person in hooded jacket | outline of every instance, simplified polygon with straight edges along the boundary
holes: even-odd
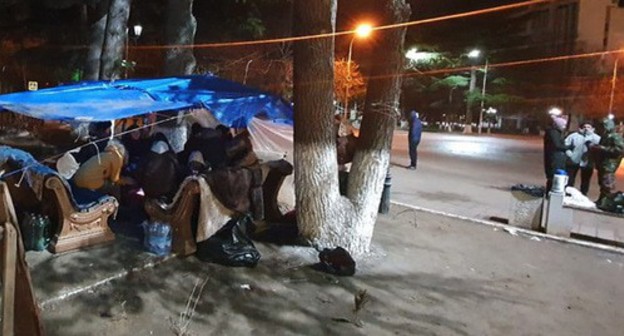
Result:
[[[547,192],[551,190],[554,176],[557,170],[565,170],[567,159],[566,151],[574,149],[574,145],[566,145],[565,142],[564,131],[567,125],[567,120],[560,117],[554,117],[551,126],[545,131],[544,138],[544,165],[547,182],[546,188]]]
[[[139,169],[138,175],[139,183],[143,190],[147,198],[163,198],[169,201],[173,199],[178,188],[181,177],[181,171],[176,154],[169,144],[165,135],[161,133],[157,133],[152,137],[150,151],[145,154]]]
[[[417,163],[418,157],[417,148],[421,140],[422,132],[422,123],[420,119],[419,120],[419,115],[416,111],[412,110],[408,117],[409,126],[408,139],[409,145],[410,165],[406,168],[414,170],[417,168]]]

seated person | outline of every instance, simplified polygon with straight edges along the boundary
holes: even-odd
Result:
[[[150,151],[145,154],[140,165],[138,172],[138,180],[147,198],[163,198],[168,201],[173,198],[178,188],[181,178],[181,170],[178,161],[177,156],[171,147],[164,134],[160,133],[156,133],[151,140],[151,144]]]
[[[123,145],[114,140],[109,142],[104,151],[93,156],[80,166],[74,175],[70,182],[74,196],[78,202],[87,203],[96,201],[104,194],[113,194],[113,184],[120,182],[120,176],[127,159],[126,151]]]
[[[185,176],[193,175],[197,175],[206,171],[207,168],[202,155],[200,151],[195,151],[191,153],[187,164]]]
[[[259,161],[253,150],[249,132],[248,131],[244,131],[226,143],[226,147],[225,151],[229,167],[248,167],[256,165]]]
[[[189,162],[190,152],[199,151],[202,155],[207,167],[214,169],[225,167],[227,164],[227,158],[225,152],[225,148],[227,136],[221,127],[220,129],[203,128],[198,124],[194,124],[191,129],[191,134],[185,145],[184,150],[180,153],[179,162]]]
[[[143,135],[146,133],[135,125],[133,125],[125,132],[130,132],[123,135],[121,140],[128,153],[128,164],[126,168],[125,173],[136,178],[136,173],[142,160],[141,160],[144,155],[149,152],[151,140]]]

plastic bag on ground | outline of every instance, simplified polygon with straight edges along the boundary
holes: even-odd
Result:
[[[253,225],[249,217],[233,218],[225,224],[219,231],[209,238],[201,242],[197,243],[197,248],[196,257],[202,261],[212,262],[226,266],[243,267],[255,267],[261,257],[250,238],[247,236],[246,231],[249,225]]]
[[[319,253],[320,264],[315,265],[315,269],[340,276],[353,276],[355,273],[356,263],[348,251],[341,247],[338,247],[334,249],[325,249]]]

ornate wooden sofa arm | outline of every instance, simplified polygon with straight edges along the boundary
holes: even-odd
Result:
[[[278,221],[283,215],[280,211],[278,205],[278,195],[281,188],[286,177],[292,174],[293,170],[293,166],[285,160],[280,160],[276,161],[271,161],[264,164],[268,172],[262,186],[264,206],[264,216],[266,221]]]
[[[201,177],[190,176],[183,181],[176,194],[172,203],[168,204],[163,204],[157,200],[153,199],[146,199],[144,206],[147,214],[151,221],[160,221],[170,224],[172,228],[172,251],[179,256],[186,256],[196,252],[196,245],[194,236],[192,230],[193,227],[192,222],[195,214],[199,206],[200,188],[198,179]]]
[[[108,226],[108,218],[118,210],[118,202],[113,196],[104,196],[97,202],[90,204],[78,204],[74,199],[63,180],[58,176],[53,175],[46,178],[45,183],[45,188],[51,192],[46,194],[51,195],[55,204],[58,227],[57,233],[52,242],[51,249],[53,253],[58,253],[106,242],[114,240],[115,236]]]

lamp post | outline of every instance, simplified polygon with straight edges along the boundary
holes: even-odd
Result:
[[[471,108],[470,95],[476,88],[476,66],[471,66],[469,87],[468,94],[466,101],[466,117],[464,129],[464,133],[472,133],[472,119]],[[468,58],[475,59],[479,58],[481,54],[481,51],[477,49],[473,49],[467,54]]]
[[[482,125],[483,119],[484,107],[487,79],[488,74],[489,60],[486,58],[484,70],[484,74],[483,81],[481,97],[480,111],[478,129],[478,134],[482,134]],[[489,126],[488,128],[488,134],[489,132]]]
[[[349,94],[351,83],[352,78],[351,77],[351,64],[353,44],[356,37],[362,38],[366,38],[371,34],[373,27],[369,24],[360,24],[355,30],[352,38],[350,42],[349,47],[347,65],[347,83],[345,93],[345,105],[344,120],[348,119]]]
[[[126,28],[125,50],[124,65],[124,77],[128,79],[128,71],[127,69],[130,63],[129,60],[129,30],[130,29]],[[142,33],[143,27],[139,24],[133,26],[133,31],[135,40],[135,44],[138,39]]]

